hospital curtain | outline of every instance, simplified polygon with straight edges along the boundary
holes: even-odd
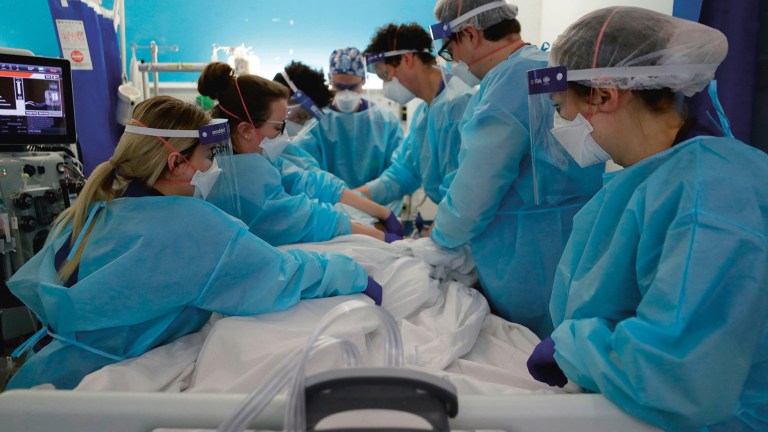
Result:
[[[727,57],[718,69],[716,75],[719,97],[726,115],[729,119],[732,133],[739,140],[751,144],[757,73],[758,40],[761,0],[735,0],[731,1],[713,0],[676,0],[674,6],[674,15],[693,20],[717,29],[724,33],[728,39],[729,48]],[[696,134],[702,134],[718,136],[722,134],[709,119],[708,113],[717,118],[708,94],[704,91],[692,98],[690,107],[691,113],[697,120]]]
[[[48,0],[50,10],[62,55],[73,63],[72,71],[76,126],[82,161],[87,175],[99,164],[110,158],[122,132],[122,127],[116,122],[117,89],[121,82],[121,61],[117,38],[113,21],[84,2],[77,0]],[[76,35],[78,28],[84,29],[85,38]]]

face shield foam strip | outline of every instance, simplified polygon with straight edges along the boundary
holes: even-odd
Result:
[[[574,70],[568,70],[568,81],[586,81],[603,78],[630,78],[641,77],[664,76],[710,74],[714,74],[718,66],[717,64],[693,64],[689,65],[673,65],[651,66],[632,66]]]
[[[125,132],[133,133],[141,135],[154,136],[184,138],[200,138],[200,130],[174,130],[150,128],[131,125],[125,126]]]
[[[505,0],[494,1],[469,11],[464,14],[459,16],[445,25],[445,23],[440,23],[445,26],[442,29],[445,34],[439,37],[447,37],[451,35],[460,24],[475,16],[487,11],[507,5],[513,6]],[[432,37],[435,39],[438,37]]]
[[[289,77],[285,70],[284,70],[280,72],[280,73],[286,81],[293,93],[295,93],[299,91],[295,84],[292,81]]]
[[[378,52],[366,54],[364,58],[364,65],[366,70],[371,73],[376,73],[372,68],[377,64],[383,62],[385,58],[392,57],[409,53],[426,53],[431,55],[432,51],[427,48],[420,50],[412,49],[408,49],[396,50],[384,52]]]
[[[399,50],[384,52],[383,55],[385,58],[388,57],[392,57],[408,53],[419,53],[417,52],[431,53],[431,50],[427,49],[420,50],[410,49],[402,49],[404,50]]]

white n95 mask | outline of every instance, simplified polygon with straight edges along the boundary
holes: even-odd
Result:
[[[334,97],[334,103],[339,110],[340,111],[346,113],[350,113],[356,110],[361,100],[362,96],[361,94],[350,90],[345,90],[336,93]]]
[[[396,102],[401,105],[405,105],[406,104],[416,97],[413,93],[400,83],[397,77],[393,77],[391,81],[383,83],[383,92],[384,96]]]
[[[481,82],[470,70],[468,65],[464,61],[459,61],[453,63],[451,67],[451,73],[466,83],[469,87],[473,87],[480,84]]]
[[[190,185],[195,187],[194,197],[206,199],[223,170],[218,165],[216,158],[214,158],[211,166],[204,172],[197,170],[190,181]]]
[[[276,161],[285,148],[289,143],[289,138],[284,132],[272,139],[264,137],[259,145],[261,147],[263,156],[273,162]]]
[[[593,128],[591,124],[579,113],[573,121],[566,120],[555,110],[554,117],[554,123],[551,132],[579,166],[583,168],[602,162],[610,160],[611,156],[602,149],[594,140],[591,135]]]

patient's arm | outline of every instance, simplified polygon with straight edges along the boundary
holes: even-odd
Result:
[[[363,197],[348,189],[344,189],[341,198],[339,202],[348,205],[373,217],[383,220],[387,219],[391,212],[390,210],[383,206]]]
[[[373,227],[354,222],[351,225],[351,234],[364,234],[382,241],[386,240],[385,239],[385,233]]]
[[[354,190],[363,194],[370,200],[372,199],[372,196],[369,187],[366,185],[364,185],[359,187],[354,189]]]

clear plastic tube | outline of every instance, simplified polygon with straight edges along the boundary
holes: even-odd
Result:
[[[380,324],[379,329],[385,334],[386,367],[399,368],[403,363],[403,351],[401,335],[395,319],[384,309],[358,300],[353,300],[338,305],[326,314],[321,320],[302,351],[298,366],[294,371],[296,372],[293,383],[287,395],[284,423],[284,430],[291,432],[304,432],[306,428],[305,393],[305,383],[306,365],[314,345],[324,332],[340,320],[353,318],[359,316],[375,316],[379,318]]]
[[[238,407],[229,418],[223,421],[217,430],[219,432],[240,432],[245,430],[248,426],[266,407],[285,386],[290,383],[291,377],[296,373],[301,355],[306,351],[302,349],[296,351],[287,357],[277,372],[271,379],[258,389],[250,394]],[[341,350],[345,367],[358,367],[361,363],[361,355],[355,344],[346,339],[330,336],[321,336],[311,347],[310,356],[322,349],[337,344]]]

